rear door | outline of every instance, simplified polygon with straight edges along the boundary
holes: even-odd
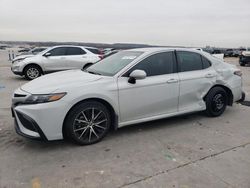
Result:
[[[85,64],[89,62],[88,55],[82,48],[78,47],[67,47],[66,57],[67,63],[67,68],[70,69],[81,69],[83,68]]]
[[[126,122],[146,118],[148,118],[159,115],[163,115],[172,113],[177,112],[178,102],[179,88],[179,84],[178,73],[176,73],[176,64],[173,52],[162,52],[150,56],[138,63],[128,71],[122,76],[118,78],[119,98],[120,113],[121,121]],[[144,70],[148,76],[144,79],[140,80],[136,80],[136,84],[132,84],[128,82],[128,78],[130,74],[134,70]]]
[[[47,52],[47,53],[45,54],[50,53],[50,56],[44,57],[43,62],[45,69],[45,71],[52,72],[54,71],[65,70],[67,69],[66,52],[67,48],[65,47],[56,47]]]
[[[177,51],[176,54],[177,56],[180,85],[179,109],[179,111],[186,111],[199,110],[204,109],[205,105],[203,98],[208,91],[213,85],[216,81],[216,72],[211,65],[211,62],[207,58],[203,56],[198,53],[186,51]]]

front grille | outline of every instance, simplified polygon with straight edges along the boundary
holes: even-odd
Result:
[[[15,92],[14,97],[18,97],[16,98],[21,97],[26,97],[27,95],[20,94],[16,94]]]
[[[33,124],[33,120],[27,116],[20,113],[16,111],[18,117],[23,126],[27,129],[33,131],[37,132],[37,131],[34,125]]]

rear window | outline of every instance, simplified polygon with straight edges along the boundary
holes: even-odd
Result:
[[[205,69],[211,66],[211,65],[210,61],[206,58],[202,56],[201,55],[203,64],[203,69]]]

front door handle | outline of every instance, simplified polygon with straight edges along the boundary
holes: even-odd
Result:
[[[207,78],[211,78],[216,76],[213,74],[209,73],[204,76]]]
[[[166,82],[169,83],[177,83],[178,81],[178,79],[170,79]]]

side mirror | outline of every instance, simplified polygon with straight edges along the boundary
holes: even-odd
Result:
[[[44,56],[47,57],[51,56],[51,53],[45,53]]]
[[[141,70],[134,70],[134,71],[130,73],[128,82],[132,84],[135,84],[137,79],[138,80],[139,80],[147,78],[145,77],[147,76],[145,71]]]

